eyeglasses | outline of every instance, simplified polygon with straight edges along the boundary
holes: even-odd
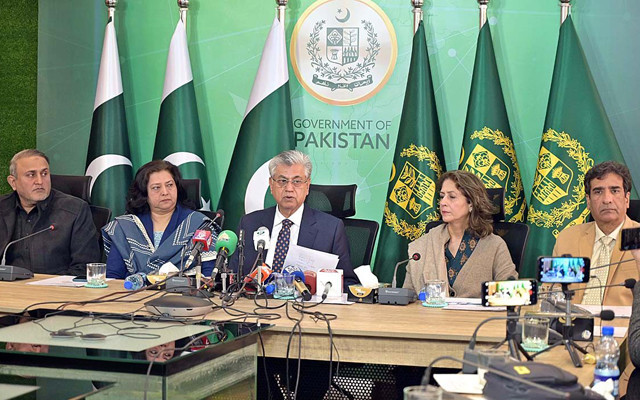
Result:
[[[303,180],[303,179],[296,178],[298,179],[290,179],[292,180],[282,178],[278,179],[271,178],[277,185],[278,186],[282,188],[286,187],[288,183],[291,183],[294,187],[299,188],[301,187],[308,182],[308,179]]]

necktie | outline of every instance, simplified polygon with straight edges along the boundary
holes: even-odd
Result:
[[[609,264],[611,256],[610,245],[614,239],[604,235],[600,240],[600,250],[597,263],[594,267],[597,267]],[[609,266],[596,269],[590,274],[600,279],[592,278],[590,279],[589,286],[595,286],[606,285],[609,270]],[[601,294],[603,294],[605,289],[603,288],[596,289],[587,289],[583,300],[583,304],[593,304],[597,305],[601,304],[602,300]]]
[[[275,249],[273,264],[272,266],[273,272],[281,272],[283,265],[285,259],[289,248],[290,240],[290,228],[293,222],[285,218],[282,222],[282,227],[279,233]]]

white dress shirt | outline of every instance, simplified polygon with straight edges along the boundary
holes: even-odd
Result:
[[[265,262],[267,265],[271,266],[273,262],[278,236],[282,228],[282,221],[285,219],[289,219],[293,223],[290,228],[290,244],[297,244],[300,228],[304,207],[304,202],[289,218],[285,218],[281,213],[277,205],[276,208],[269,246],[269,248]]]

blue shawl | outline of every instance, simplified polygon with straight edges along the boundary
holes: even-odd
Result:
[[[178,205],[172,216],[163,234],[160,244],[156,249],[153,243],[153,224],[150,213],[138,215],[128,214],[118,217],[103,228],[102,232],[108,267],[108,276],[122,277],[139,272],[150,273],[158,269],[167,262],[173,263],[179,269],[189,254],[182,254],[184,249],[190,247],[193,234],[204,221],[209,219],[205,215]],[[202,262],[214,260],[216,253],[212,250],[202,253]],[[114,255],[108,257],[113,248],[121,255],[115,259]],[[217,236],[217,232],[212,232],[214,236],[212,242],[215,243]],[[126,271],[120,271],[123,266],[117,264],[124,264]]]

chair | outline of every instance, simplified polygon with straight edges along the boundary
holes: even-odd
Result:
[[[101,228],[107,224],[110,221],[112,213],[110,209],[104,207],[93,205],[89,205],[90,208],[94,224],[98,233],[99,245],[100,247],[101,257],[104,261],[104,248],[102,236],[101,232]]]
[[[326,185],[310,184],[309,193],[305,201],[306,204],[313,208],[330,214],[338,218],[344,219],[355,215],[355,197],[357,186],[356,184],[346,185]]]
[[[504,204],[504,188],[487,188],[486,191],[490,201],[496,208],[495,212],[492,215],[494,222],[505,221]]]
[[[347,218],[343,220],[350,250],[350,256],[353,268],[356,268],[362,265],[370,265],[375,242],[379,228],[378,222],[370,220]]]
[[[502,221],[504,222],[494,222],[493,227],[494,233],[502,238],[506,244],[517,272],[521,271],[521,265],[523,261],[529,230],[529,226],[523,223],[512,223]]]
[[[194,178],[196,179],[182,179],[182,185],[187,193],[187,198],[197,210],[203,207],[201,196],[201,183],[200,179]]]
[[[51,174],[51,184],[52,188],[59,191],[79,198],[90,204],[90,195],[89,191],[91,176],[62,175]]]

